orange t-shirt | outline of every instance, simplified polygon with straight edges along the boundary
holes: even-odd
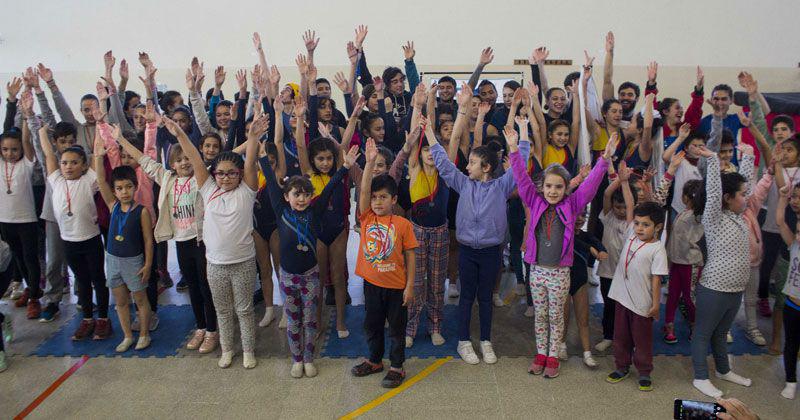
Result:
[[[371,209],[360,215],[361,235],[355,272],[359,276],[376,286],[393,289],[404,289],[406,285],[406,271],[404,255],[404,251],[418,247],[412,225],[407,219],[397,215],[378,216]]]

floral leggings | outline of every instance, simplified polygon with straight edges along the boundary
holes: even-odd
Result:
[[[535,265],[531,267],[530,280],[530,287],[535,310],[535,330],[537,353],[557,358],[559,343],[563,340],[564,326],[564,305],[568,295],[570,283],[570,267],[559,267],[551,268]]]
[[[320,287],[319,268],[316,266],[304,274],[295,274],[287,273],[281,268],[279,278],[279,287],[285,295],[285,309],[287,320],[287,337],[290,350],[294,362],[303,362],[308,363],[313,362],[315,349],[315,337],[317,330],[316,314],[317,310],[317,303]]]

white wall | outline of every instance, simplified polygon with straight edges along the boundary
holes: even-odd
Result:
[[[300,35],[304,29],[313,28],[322,38],[316,58],[322,77],[346,66],[345,41],[352,39],[354,25],[365,23],[371,28],[365,46],[372,71],[379,73],[384,65],[402,63],[401,44],[408,39],[415,40],[418,52],[416,60],[421,69],[471,70],[483,46],[495,47],[495,62],[488,70],[525,69],[511,66],[514,58],[526,58],[534,46],[547,45],[552,51],[551,58],[572,58],[576,65],[582,62],[584,49],[597,56],[601,65],[604,33],[609,30],[616,32],[617,83],[625,78],[643,82],[645,62],[656,59],[661,65],[660,86],[663,93],[685,98],[693,80],[693,66],[699,64],[707,68],[707,81],[735,84],[735,73],[742,68],[752,69],[761,78],[762,90],[794,91],[800,86],[800,38],[794,35],[800,4],[797,0],[758,2],[750,0],[723,0],[654,2],[637,0],[508,1],[462,0],[458,2],[428,2],[419,0],[383,1],[240,0],[231,2],[204,0],[189,2],[148,0],[68,1],[47,0],[38,2],[8,1],[3,6],[4,23],[0,31],[0,77],[4,78],[42,60],[56,72],[57,79],[70,100],[93,89],[94,82],[102,71],[102,52],[112,48],[118,58],[132,61],[132,88],[140,90],[136,51],[147,50],[159,69],[159,82],[183,90],[183,71],[194,54],[205,61],[207,70],[220,63],[232,68],[251,66],[256,61],[250,33],[260,31],[270,62],[282,67],[285,80],[296,79],[292,58],[304,48]],[[565,67],[552,67],[553,78],[568,71]],[[231,71],[227,91],[234,90]]]

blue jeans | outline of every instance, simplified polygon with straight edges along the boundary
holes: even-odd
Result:
[[[459,341],[470,341],[470,324],[472,307],[477,296],[479,307],[480,335],[480,341],[490,341],[492,316],[492,294],[495,281],[501,265],[501,249],[499,245],[481,249],[475,249],[459,243],[459,269],[461,284],[461,294],[459,302],[460,325],[459,330]]]

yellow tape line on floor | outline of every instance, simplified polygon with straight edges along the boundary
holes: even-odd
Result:
[[[354,419],[364,414],[404,391],[440,368],[444,364],[453,359],[452,355],[445,358],[437,360],[419,373],[403,382],[401,385],[383,394],[377,398],[355,410],[341,417],[340,420],[345,420]]]

